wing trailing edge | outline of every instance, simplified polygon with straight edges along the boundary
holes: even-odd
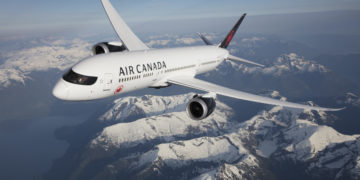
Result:
[[[228,88],[218,85],[201,80],[191,77],[173,77],[168,79],[169,84],[170,83],[175,84],[191,88],[207,92],[211,92],[217,94],[247,101],[260,103],[272,105],[276,105],[286,107],[301,109],[313,110],[324,111],[339,111],[345,109],[343,108],[326,108],[322,107],[312,106],[301,104],[278,100],[262,96],[252,94],[232,89]]]

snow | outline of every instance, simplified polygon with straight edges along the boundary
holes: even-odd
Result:
[[[312,122],[304,120],[297,120],[295,125],[291,126],[285,133],[285,138],[292,142],[294,144],[293,149],[296,154],[297,159],[304,161],[314,157],[317,153],[323,150],[328,146],[332,144],[341,143],[348,141],[356,141],[356,136],[343,135],[339,133],[332,128],[327,126],[320,126]]]
[[[240,71],[245,74],[253,74],[260,73],[265,75],[280,76],[284,75],[286,73],[293,73],[297,74],[313,72],[316,72],[325,73],[330,71],[324,66],[313,61],[307,60],[303,57],[296,55],[298,54],[292,53],[288,53],[290,54],[285,54],[277,58],[272,65],[262,68],[244,65],[245,64],[239,64],[231,62],[226,62],[231,65],[235,70]],[[218,67],[216,71],[221,71]]]
[[[232,113],[230,108],[220,102],[217,103],[217,108],[214,113],[207,118],[201,121],[194,121],[188,117],[185,111],[185,105],[189,98],[192,97],[192,93],[183,95],[168,97],[150,96],[121,98],[121,99],[115,101],[114,107],[106,113],[101,119],[123,119],[129,116],[132,108],[135,107],[139,108],[149,117],[126,123],[119,123],[105,128],[100,134],[100,135],[91,142],[91,147],[101,147],[107,151],[110,147],[122,148],[125,147],[132,147],[145,142],[158,139],[169,141],[173,140],[173,136],[180,136],[193,135],[207,133],[216,133],[221,129],[226,128],[227,118]],[[126,103],[126,107],[122,105]],[[175,101],[176,98],[180,101]]]
[[[229,164],[224,164],[223,169],[222,177],[220,178],[225,179],[230,179],[234,177],[240,178],[241,177],[242,177],[239,172],[239,170],[236,166]]]
[[[149,118],[145,118],[138,120],[134,122],[126,123],[121,123],[111,126],[105,128],[101,134],[92,143],[92,145],[100,144],[107,147],[112,146],[116,146],[117,148],[134,146],[141,143],[158,138],[163,138],[165,139],[172,136],[183,135],[186,131],[187,127],[192,126],[196,126],[196,123],[191,120],[186,121],[182,120],[188,117],[185,112],[178,112],[172,114],[170,120],[166,115],[157,117],[157,119]]]
[[[86,57],[92,55],[89,49],[90,45],[89,43],[78,39],[72,40],[50,40],[43,43],[44,45],[34,47],[25,49],[8,52],[3,55],[3,57],[5,60],[4,64],[0,64],[0,87],[7,87],[13,83],[11,82],[16,82],[24,84],[26,80],[31,79],[29,76],[31,72],[38,71],[46,71],[50,69],[57,69],[62,71],[72,66],[77,62]]]
[[[215,112],[207,119],[200,121],[192,121],[184,111],[186,102],[192,97],[192,93],[167,97],[155,96],[132,97],[119,99],[114,102],[114,107],[102,116],[103,121],[115,120],[119,123],[106,127],[91,143],[91,148],[102,148],[106,150],[128,148],[147,143],[155,143],[149,151],[133,154],[127,159],[137,159],[130,164],[131,169],[137,169],[150,167],[158,172],[165,166],[176,168],[205,163],[211,163],[213,167],[199,167],[196,179],[236,178],[241,179],[250,175],[255,177],[261,168],[258,156],[265,158],[281,160],[290,158],[295,162],[312,162],[307,170],[312,171],[322,168],[326,170],[350,168],[354,176],[360,176],[359,157],[352,152],[360,150],[359,135],[344,135],[339,133],[331,127],[316,124],[317,118],[326,119],[330,116],[325,112],[317,112],[284,108],[279,106],[260,112],[249,120],[242,123],[236,123],[232,121],[228,121],[227,117],[232,114],[231,108],[218,101]],[[140,111],[144,117],[130,122],[121,122],[121,118],[136,114]],[[282,99],[280,92],[273,92],[268,94]],[[349,166],[354,158],[358,158],[356,164]],[[283,150],[289,153],[282,154]]]
[[[219,167],[210,171],[203,173],[192,179],[195,180],[206,180],[225,179],[248,179],[246,178],[251,176],[249,175],[255,172],[250,172],[249,169],[241,169],[241,165],[242,167],[244,164],[244,162],[242,160],[241,163],[234,164],[230,164],[226,163]],[[256,168],[258,168],[253,166],[252,169]]]
[[[218,163],[225,162],[232,162],[236,160],[239,156],[237,148],[232,145],[226,138],[222,137],[203,137],[185,141],[180,141],[172,143],[166,143],[157,145],[155,149],[146,153],[141,156],[137,166],[140,167],[145,164],[152,163],[147,160],[155,161],[158,160],[162,160],[167,165],[171,167],[179,167],[187,165],[192,162],[214,162]],[[154,154],[157,158],[154,160]]]
[[[126,97],[118,99],[114,101],[114,106],[98,119],[101,121],[121,121],[127,118],[132,115],[142,115],[148,117],[160,115],[165,114],[169,112],[179,112],[183,111],[186,107],[186,103],[192,98],[193,94],[189,93],[187,94],[167,97],[155,96],[150,95],[146,95],[140,98],[138,97]]]

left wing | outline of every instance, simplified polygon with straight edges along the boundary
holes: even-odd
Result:
[[[104,8],[110,21],[116,32],[119,37],[128,50],[131,51],[142,50],[149,49],[133,32],[128,26],[118,13],[109,1],[110,0],[101,0]]]
[[[201,80],[191,77],[173,77],[168,79],[169,84],[170,83],[179,85],[208,92],[212,92],[218,94],[234,98],[248,101],[261,103],[265,104],[276,105],[287,107],[302,109],[314,110],[329,111],[338,111],[344,109],[342,108],[337,108],[339,109],[332,108],[328,108],[318,107],[300,104],[288,102],[270,98],[239,91],[228,88],[214,84]]]

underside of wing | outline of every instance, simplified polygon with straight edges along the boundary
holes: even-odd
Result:
[[[169,79],[168,80],[169,83],[175,84],[187,87],[204,91],[208,92],[212,92],[217,94],[226,96],[238,99],[254,102],[273,105],[277,105],[287,107],[302,109],[316,110],[327,111],[338,111],[343,109],[339,109],[329,108],[318,107],[300,104],[289,102],[279,100],[261,96],[248,93],[228,88],[214,84],[201,80],[191,77],[173,77]]]
[[[104,8],[111,23],[114,29],[121,40],[128,50],[131,51],[142,50],[149,49],[133,32],[128,26],[115,9],[109,1],[110,0],[101,0]]]

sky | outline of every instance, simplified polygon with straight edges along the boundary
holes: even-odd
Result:
[[[137,22],[163,20],[220,17],[240,16],[244,11],[250,15],[276,14],[293,13],[314,12],[340,10],[360,10],[360,0],[354,0],[279,0],[225,0],[221,1],[217,0],[183,0],[179,1],[171,0],[111,0],[115,7],[128,23]],[[0,32],[14,32],[24,30],[36,30],[50,28],[59,28],[65,26],[75,26],[87,24],[107,23],[107,19],[101,5],[100,0],[78,0],[74,1],[66,0],[5,0],[0,7]]]

